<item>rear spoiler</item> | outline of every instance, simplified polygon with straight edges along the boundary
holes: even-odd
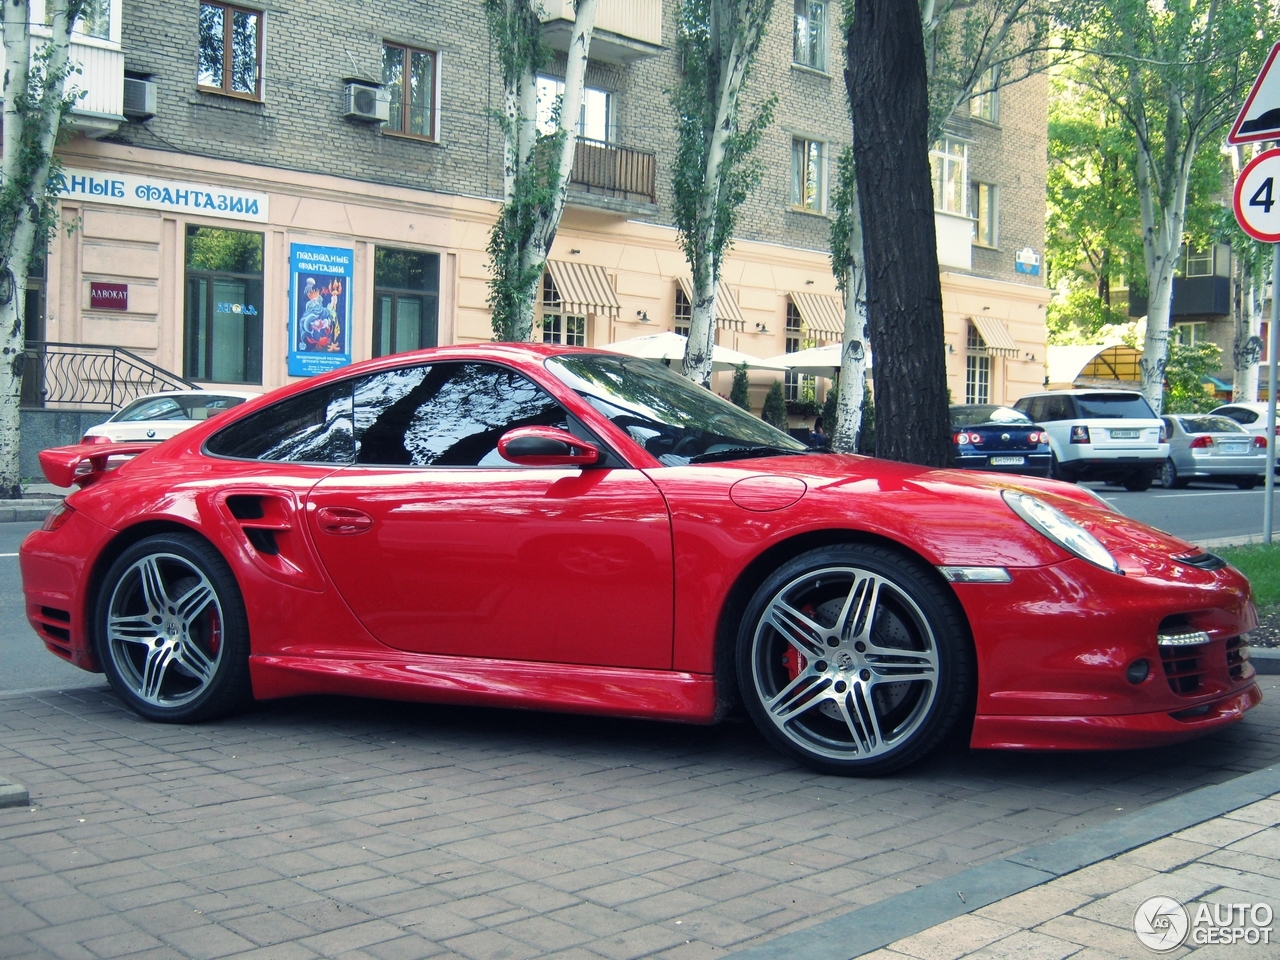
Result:
[[[43,473],[49,482],[59,487],[69,487],[74,484],[85,487],[99,480],[110,470],[120,466],[119,461],[113,466],[108,465],[111,459],[129,459],[156,447],[156,442],[81,444],[52,448],[39,452],[39,459]]]

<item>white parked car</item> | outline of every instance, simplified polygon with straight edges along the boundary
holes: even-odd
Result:
[[[1264,402],[1255,402],[1241,401],[1219,406],[1210,412],[1214,415],[1227,417],[1238,423],[1247,431],[1256,436],[1266,436],[1265,430],[1268,404]],[[1274,434],[1280,438],[1280,423],[1273,423]]]
[[[128,404],[103,423],[87,429],[81,443],[133,442],[163,441],[194,425],[257,396],[259,394],[239,391],[180,390],[156,393],[142,397]]]
[[[1135,391],[1096,389],[1076,389],[1033,394],[1020,399],[1013,406],[1048,432],[1053,459],[1051,470],[1054,477],[1068,481],[1099,480],[1120,484],[1132,491],[1147,490],[1158,475],[1169,454],[1169,445],[1162,437],[1163,425],[1143,396]]]

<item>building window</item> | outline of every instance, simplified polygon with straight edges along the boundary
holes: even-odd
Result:
[[[827,27],[827,0],[794,0],[794,46],[793,59],[795,63],[821,71],[826,71]]]
[[[200,88],[232,96],[261,99],[261,65],[263,12],[217,2],[201,2],[200,7],[200,20],[198,66],[198,84]]]
[[[1196,346],[1211,342],[1208,335],[1208,325],[1204,322],[1197,322],[1193,323],[1177,323],[1173,329],[1175,342],[1183,346]],[[1199,276],[1210,274],[1195,274]]]
[[[989,404],[991,371],[991,359],[987,352],[986,344],[974,325],[969,323],[967,336],[965,398],[966,404]]]
[[[792,164],[792,193],[791,202],[793,207],[819,213],[825,212],[826,189],[825,152],[826,145],[822,142],[793,137]]]
[[[785,353],[796,353],[802,348],[802,318],[796,306],[789,300],[787,304],[785,346]],[[798,401],[801,395],[802,383],[804,379],[800,374],[790,371],[784,375],[784,396],[787,401]]]
[[[683,289],[677,286],[675,300],[674,332],[687,338],[690,332],[692,313],[692,304]]]
[[[543,281],[543,313],[542,320],[543,342],[577,346],[586,346],[586,317],[570,315],[563,312],[562,302],[550,273],[545,273]]]
[[[945,138],[942,143],[929,153],[934,185],[935,210],[963,216],[968,214],[965,207],[967,191],[967,146],[961,141]]]
[[[437,53],[384,42],[383,49],[383,84],[390,98],[389,111],[390,117],[383,129],[403,135],[432,140],[436,139]]]
[[[438,345],[437,320],[438,316],[439,254],[379,247],[375,249],[373,344],[372,356],[377,357]]]
[[[111,0],[85,0],[82,10],[73,27],[73,33],[105,40],[110,40],[111,14]],[[44,22],[46,26],[52,26],[52,4],[45,3]]]
[[[1184,247],[1182,255],[1181,271],[1184,278],[1214,276],[1214,247],[1204,250],[1194,250],[1188,247]]]
[[[998,230],[997,189],[995,185],[974,181],[970,183],[969,196],[969,214],[975,219],[973,242],[978,245],[995,248],[998,243]]]
[[[603,89],[585,87],[579,117],[578,134],[581,138],[603,142],[612,142],[615,138],[612,95]],[[539,134],[547,136],[554,135],[558,128],[559,109],[565,89],[564,80],[540,76],[537,80],[537,126]]]
[[[971,116],[993,123],[999,122],[999,106],[998,91],[1000,75],[999,65],[991,67],[984,75],[978,86],[985,91],[971,98],[970,103],[970,110]]]
[[[262,233],[189,226],[186,237],[186,281],[184,377],[211,382],[260,384],[262,380],[263,240]]]

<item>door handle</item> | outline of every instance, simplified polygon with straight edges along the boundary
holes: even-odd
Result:
[[[357,535],[372,529],[374,522],[372,517],[360,510],[344,507],[322,507],[317,513],[317,524],[322,532],[337,536]]]

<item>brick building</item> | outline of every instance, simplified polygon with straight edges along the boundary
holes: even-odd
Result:
[[[300,371],[298,322],[310,298],[345,296],[344,326],[330,333],[333,363],[432,344],[490,340],[485,245],[501,191],[501,137],[493,116],[502,94],[479,0],[259,2],[96,0],[97,19],[76,38],[87,96],[70,119],[76,134],[59,149],[68,176],[64,213],[79,229],[56,236],[35,295],[41,303],[32,339],[118,345],[198,382],[278,386]],[[601,0],[575,179],[544,286],[547,338],[595,346],[679,326],[687,312],[687,268],[671,224],[670,159],[674,151],[674,119],[665,91],[675,86],[674,0]],[[749,107],[776,92],[777,114],[759,149],[766,175],[742,209],[735,243],[726,263],[718,337],[723,344],[760,357],[840,337],[840,306],[827,255],[833,160],[850,140],[836,0],[778,2],[748,87]],[[956,400],[1010,402],[1043,382],[1045,292],[1038,265],[1044,237],[1045,80],[1037,77],[1001,89],[955,121],[934,157],[950,387]],[[547,2],[546,38],[553,46],[567,39],[572,2]],[[552,62],[541,85],[552,99],[560,66]],[[756,403],[772,377],[758,377]]]

